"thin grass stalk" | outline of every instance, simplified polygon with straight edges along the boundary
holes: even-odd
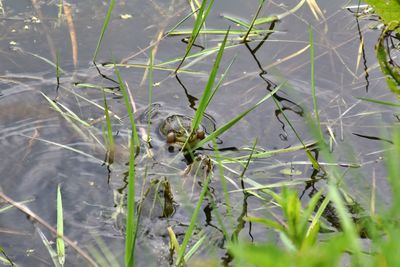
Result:
[[[231,16],[232,15],[223,14],[222,17],[230,21],[247,29],[251,28],[250,27],[250,24],[242,20],[242,19]]]
[[[128,182],[127,207],[126,231],[125,250],[125,267],[131,267],[135,266],[135,260],[134,253],[135,249],[136,233],[136,229],[137,227],[135,217],[135,158],[136,152],[139,152],[139,140],[133,114],[132,107],[129,101],[129,97],[117,67],[115,67],[115,71],[123,96],[125,105],[127,110],[131,125],[130,153],[129,165]]]
[[[135,150],[134,133],[133,130],[131,136],[130,155],[129,166],[128,183],[127,206],[126,230],[125,251],[125,267],[135,267],[135,256],[134,256],[136,236],[136,229],[137,227],[135,217]]]
[[[220,50],[220,46],[215,46],[217,47],[208,48],[198,52],[192,54],[187,56],[186,58],[189,59],[199,57],[205,55],[209,56],[210,55]],[[172,64],[182,60],[183,58],[184,57],[180,57],[172,59],[160,63],[156,65],[158,66],[163,67],[161,66]],[[241,46],[241,44],[235,44],[231,45],[225,46],[224,50],[226,50],[231,48],[235,48]]]
[[[203,29],[199,31],[199,34],[220,35],[224,35],[226,31],[227,30],[221,29]],[[257,36],[273,32],[277,32],[276,30],[256,29],[252,29],[247,37],[252,36]],[[189,30],[179,30],[181,31],[176,31],[169,33],[170,36],[183,35],[187,35],[191,33],[191,31]],[[234,29],[230,31],[231,35],[240,35],[242,36],[247,33],[247,30],[241,30]],[[244,38],[240,38],[241,41]]]
[[[192,121],[192,132],[198,128],[201,122],[204,113],[210,100],[210,98],[213,94],[213,89],[216,77],[222,57],[229,33],[229,29],[228,29],[225,35],[225,37],[222,43],[213,66],[207,83],[204,89],[203,94],[197,109],[194,117]]]
[[[58,21],[57,24],[60,25],[61,23],[62,16],[63,10],[63,0],[59,0],[57,6],[58,4],[58,12],[57,17]],[[0,2],[1,4],[1,0]]]
[[[153,71],[154,53],[154,48],[150,51],[149,70],[149,104],[148,102],[149,108],[152,104],[153,90]],[[151,138],[150,137],[151,115],[152,116],[151,112],[148,113],[147,124],[147,143],[149,143]]]
[[[58,89],[60,82],[60,58],[59,51],[57,51],[56,54],[56,73],[57,89]]]
[[[9,210],[10,210],[15,207],[12,205],[6,205],[0,209],[0,214],[8,211]],[[35,199],[29,199],[27,200],[26,200],[18,202],[17,203],[21,205],[35,201]],[[1,249],[0,251],[1,253]]]
[[[251,31],[258,16],[265,2],[265,0],[261,0],[259,6],[255,15],[247,31],[242,40],[242,42],[247,42],[247,39]]]
[[[100,47],[102,41],[106,30],[111,16],[111,14],[115,4],[115,0],[111,0],[110,3],[106,16],[105,20],[103,24],[99,39],[98,40],[95,51],[93,57],[93,62],[95,62],[99,51]]]
[[[106,127],[107,131],[106,135],[107,147],[107,156],[106,160],[107,164],[112,164],[114,160],[114,156],[115,150],[113,135],[111,122],[110,117],[109,110],[106,98],[105,92],[103,90],[104,109],[106,121]]]
[[[202,146],[206,143],[216,138],[225,132],[232,127],[244,117],[263,103],[272,96],[279,90],[280,90],[283,85],[284,84],[281,84],[278,86],[258,102],[252,107],[245,111],[241,113],[240,114],[211,133],[205,138],[196,144],[191,150],[194,150]]]
[[[330,199],[329,197],[325,197],[323,201],[320,205],[308,228],[306,235],[309,235],[311,231],[316,225],[319,221],[330,201]]]
[[[157,65],[153,65],[153,69],[158,70],[168,71],[172,72],[181,73],[202,74],[204,74],[204,72],[187,69],[182,69],[176,70],[175,68],[171,68],[159,66]],[[150,65],[146,64],[138,64],[140,63],[132,64],[120,63],[116,64],[110,63],[112,64],[106,64],[102,66],[107,67],[116,65],[117,67],[132,68],[148,69]]]
[[[198,215],[200,211],[204,198],[208,190],[208,186],[211,179],[211,173],[213,172],[209,171],[207,175],[205,180],[203,184],[203,187],[201,192],[197,203],[192,215],[190,224],[189,225],[185,234],[184,239],[180,247],[180,248],[175,267],[179,267],[183,260],[187,246],[193,233],[194,228],[196,224]]]
[[[199,13],[194,25],[188,44],[186,48],[185,54],[182,59],[182,61],[181,61],[176,69],[175,73],[177,72],[182,65],[185,59],[189,54],[194,43],[209,13],[214,2],[214,0],[211,0],[210,4],[208,5],[206,10],[207,0],[203,0],[202,4],[199,10]]]
[[[118,69],[114,63],[114,69],[118,80],[119,86],[122,92],[125,106],[126,107],[133,134],[133,138],[134,143],[136,146],[136,151],[139,152],[140,145],[137,131],[136,126],[134,119],[134,113],[132,107],[129,100],[129,96],[127,92],[124,84],[121,77]]]
[[[236,59],[237,55],[236,53],[235,55],[232,59],[230,63],[229,63],[227,68],[226,68],[224,72],[221,76],[221,78],[218,82],[210,97],[209,98],[207,103],[206,106],[208,106],[210,102],[211,101],[218,90],[220,86],[224,81],[231,67]]]
[[[338,186],[339,181],[341,176],[339,171],[335,160],[332,155],[329,151],[329,148],[325,142],[319,142],[318,145],[320,150],[320,155],[324,158],[327,163],[332,163],[331,165],[327,165],[325,169],[328,179],[328,186],[327,184],[328,192],[328,197],[332,202],[336,210],[342,226],[345,237],[346,238],[352,253],[354,266],[360,266],[361,258],[361,246],[355,225],[354,224],[343,199],[339,191]],[[315,123],[310,117],[306,118],[308,124],[310,128],[310,132],[317,138],[319,137],[319,127]]]
[[[93,235],[93,237],[95,240],[103,256],[101,256],[103,264],[100,265],[105,266],[119,267],[121,265],[119,265],[115,255],[114,255],[110,249],[110,247],[105,243],[103,239],[97,236]],[[97,253],[97,250],[93,248],[94,249],[90,252],[93,253],[95,250]]]
[[[221,160],[221,155],[218,149],[218,146],[215,140],[216,139],[212,139],[215,156],[215,158],[218,166],[219,172],[219,178],[223,191],[225,204],[226,206],[226,218],[227,216],[230,224],[232,229],[234,226],[233,216],[232,212],[230,199],[229,197],[228,188],[224,173],[224,168],[222,167]]]
[[[314,46],[313,33],[311,25],[309,25],[309,33],[310,51],[310,55],[311,75],[311,86],[312,94],[313,106],[313,110],[315,115],[316,123],[319,129],[319,136],[318,141],[323,141],[323,134],[320,122],[318,106],[317,107],[317,102],[315,88],[315,62],[314,57],[315,59],[314,52]]]
[[[203,235],[190,249],[184,257],[184,261],[187,262],[201,246],[206,240],[207,236],[208,235]]]
[[[62,199],[60,185],[58,185],[57,192],[57,239],[56,243],[58,260],[61,266],[64,266],[65,260],[65,244],[63,238],[64,233],[63,222],[63,212]]]
[[[53,67],[56,68],[56,64],[52,61],[48,59],[37,54],[22,50],[21,48],[17,47],[16,46],[15,51],[19,52],[23,54],[27,54],[32,56],[43,61]],[[65,74],[67,72],[63,70],[63,69],[59,67],[59,70],[60,72]]]
[[[372,99],[359,97],[356,99],[358,99],[369,102],[379,104],[395,107],[399,108],[400,107],[400,103],[396,103],[387,101]]]
[[[101,254],[99,250],[98,250],[93,246],[88,246],[88,248],[87,248],[92,257],[96,259],[97,262],[100,267],[106,267],[113,266],[118,267],[118,265],[110,265],[109,262],[107,262],[106,258]]]
[[[200,8],[194,10],[185,17],[174,26],[168,31],[167,31],[166,35],[169,35],[169,33],[174,31],[177,28],[189,18],[196,13],[199,9]]]
[[[303,141],[302,139],[291,123],[282,109],[278,101],[274,98],[275,103],[278,108],[288,124],[295,134],[297,138],[303,146],[303,148],[306,152],[307,157],[308,157],[312,164],[313,168],[317,170],[320,169],[320,165],[318,162],[311,153],[310,149],[306,145]]]
[[[307,0],[301,0],[296,6],[289,10],[288,10],[285,12],[277,15],[265,17],[260,18],[256,20],[254,25],[256,25],[256,26],[261,24],[268,23],[279,20],[281,20],[287,16],[292,14],[296,12],[297,10],[301,8],[301,7],[305,2]]]
[[[63,266],[59,263],[58,258],[57,252],[55,251],[53,247],[54,243],[49,241],[42,231],[40,229],[37,225],[35,228],[45,247],[49,253],[50,256],[54,267],[61,267]],[[8,265],[6,262],[5,265]],[[14,266],[12,263],[11,266]]]

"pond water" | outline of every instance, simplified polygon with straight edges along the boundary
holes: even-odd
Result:
[[[192,11],[186,1],[117,1],[97,59],[100,72],[93,66],[92,59],[108,7],[108,1],[69,1],[70,20],[59,16],[58,1],[5,0],[0,18],[0,184],[2,192],[15,201],[30,201],[24,205],[52,226],[56,226],[56,190],[60,183],[62,192],[65,235],[96,259],[96,252],[104,255],[107,248],[119,264],[123,266],[124,244],[124,215],[120,213],[126,193],[126,177],[128,169],[130,128],[126,110],[113,70],[101,63],[117,62],[135,64],[148,64],[150,52],[149,45],[155,42],[155,65],[184,56],[186,45],[182,40],[189,35],[168,36],[158,39]],[[377,209],[390,203],[390,193],[385,178],[386,174],[382,158],[385,141],[369,138],[388,135],[391,126],[399,120],[391,108],[359,100],[365,98],[388,100],[393,98],[376,61],[374,46],[381,31],[372,29],[377,22],[356,17],[344,7],[348,2],[336,0],[319,2],[322,13],[316,18],[307,4],[270,27],[275,33],[252,37],[252,42],[241,44],[238,35],[231,35],[221,65],[220,74],[234,57],[234,62],[219,90],[206,110],[205,127],[218,127],[255,104],[278,85],[287,82],[275,97],[296,131],[306,143],[314,140],[303,115],[313,111],[309,47],[309,26],[313,30],[315,53],[315,81],[320,120],[327,140],[332,142],[332,152],[340,166],[344,191],[365,210],[369,210],[372,189],[376,191]],[[163,181],[167,179],[174,197],[174,213],[167,218],[160,207],[154,207],[154,214],[144,211],[139,227],[136,254],[137,266],[171,266],[167,226],[171,226],[181,243],[201,190],[203,175],[188,170],[183,155],[176,150],[172,152],[158,129],[163,119],[173,114],[194,115],[216,55],[186,60],[183,69],[189,71],[171,75],[178,62],[162,65],[170,69],[153,71],[153,90],[151,102],[156,111],[149,124],[144,114],[149,110],[149,73],[140,67],[119,68],[122,77],[133,97],[137,110],[135,117],[141,138],[150,125],[152,158],[147,157],[144,148],[137,157],[137,187],[135,200],[138,204],[144,191],[150,192],[142,202],[144,208],[151,209],[151,203],[159,190],[166,191]],[[230,157],[247,155],[256,138],[259,151],[296,147],[301,143],[271,98],[218,138],[217,142],[223,156]],[[303,149],[253,161],[246,173],[246,187],[252,187],[257,182],[279,192],[285,183],[299,191],[305,201],[327,183],[325,175],[314,171]],[[0,214],[0,244],[15,263],[21,266],[53,266],[51,258],[39,235],[41,230],[50,240],[55,239],[47,229],[14,208]],[[226,217],[226,207],[218,169],[214,168],[210,194],[203,204],[191,245],[205,235],[207,239],[193,257],[193,264],[204,256],[217,261],[226,258],[225,240],[214,212]],[[252,241],[274,240],[276,234],[258,226],[240,225],[243,214],[272,217],[273,202],[245,196],[240,192],[240,174],[244,166],[236,163],[226,163],[226,174],[235,224],[240,239]],[[215,2],[206,23],[208,29],[240,29],[222,16],[230,15],[250,21],[256,12],[259,1],[224,0]],[[106,91],[107,103],[113,114],[112,121],[117,149],[114,163],[108,166],[104,162],[106,152],[103,134],[105,128],[103,94],[100,88],[114,89]],[[283,13],[295,5],[292,1],[269,1],[261,11],[262,16]],[[218,46],[224,35],[200,35],[197,43],[207,49]],[[87,266],[87,262],[69,246],[66,261],[66,266]],[[55,110],[52,104],[54,99],[63,112],[71,111],[87,125]],[[206,145],[200,154],[214,156],[212,145]],[[193,18],[181,24],[180,29],[191,29]],[[61,71],[58,85],[55,64],[58,58]],[[76,43],[71,43],[71,31],[75,37]],[[360,35],[364,44],[360,50]],[[194,47],[192,52],[199,52],[200,48]],[[330,132],[335,140],[329,138]]]

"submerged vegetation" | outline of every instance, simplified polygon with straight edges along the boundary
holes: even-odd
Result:
[[[55,188],[56,229],[25,206],[28,202],[16,202],[0,189],[0,197],[8,205],[0,208],[0,215],[6,219],[8,211],[16,207],[29,217],[55,266],[68,266],[69,257],[75,253],[89,266],[337,266],[400,266],[399,250],[400,170],[400,129],[397,121],[381,132],[382,138],[359,133],[352,135],[384,142],[381,161],[385,163],[386,180],[391,190],[390,206],[382,205],[377,199],[375,172],[361,179],[364,185],[372,179],[370,191],[355,190],[357,178],[366,174],[353,170],[365,166],[352,157],[352,143],[346,143],[345,156],[334,150],[337,139],[329,121],[320,116],[323,109],[316,83],[317,45],[312,24],[302,30],[310,34],[305,46],[279,61],[285,61],[308,52],[308,92],[299,92],[310,97],[310,101],[294,101],[300,93],[291,89],[291,79],[279,73],[272,77],[280,82],[275,84],[255,54],[274,33],[279,33],[278,24],[305,7],[317,18],[326,22],[325,16],[315,0],[301,0],[278,15],[265,15],[268,1],[260,0],[254,8],[254,16],[247,18],[221,14],[225,24],[217,28],[208,27],[208,20],[215,4],[213,0],[189,1],[190,11],[168,31],[163,30],[151,44],[140,52],[149,54],[147,62],[114,59],[113,50],[109,61],[100,61],[103,42],[109,27],[116,1],[110,0],[93,58],[93,64],[102,82],[74,82],[72,89],[59,83],[64,74],[58,59],[50,65],[56,69],[57,95],[54,99],[48,93],[40,92],[46,102],[72,130],[74,135],[95,147],[92,153],[76,147],[38,137],[31,138],[72,153],[106,168],[108,177],[105,193],[113,201],[109,208],[97,203],[86,206],[101,211],[103,222],[112,226],[125,245],[114,249],[108,241],[117,234],[94,231],[90,232],[90,244],[84,248],[67,238],[72,234],[66,226],[71,215],[66,215],[64,183]],[[360,20],[380,16],[383,26],[376,43],[377,60],[390,90],[398,97],[400,85],[399,55],[400,3],[395,0],[385,2],[394,8],[389,12],[377,1],[367,1],[370,6],[358,4],[345,6]],[[238,64],[238,51],[243,48],[250,52],[260,71],[255,74],[263,81],[263,94],[252,94],[252,87],[247,91],[234,113],[224,114],[224,122],[217,126],[209,114],[227,80],[233,65]],[[259,136],[251,136],[248,144],[223,147],[221,140],[225,134],[232,133],[253,114],[266,105],[273,107],[276,118],[282,126],[281,140],[287,141],[287,127],[296,141],[284,147],[260,145]],[[202,63],[209,61],[206,81],[200,79],[203,88],[198,98],[188,98],[194,112],[185,113],[177,108],[165,113],[159,106],[154,79],[157,74],[166,72],[181,83],[179,75],[189,75],[194,80],[206,74]],[[161,60],[156,57],[163,40],[173,36],[185,36],[186,47],[179,57]],[[144,71],[142,81],[148,80],[148,103],[138,103],[136,92],[124,79],[131,69]],[[58,90],[84,102],[98,118],[89,121],[81,110],[74,111],[65,104]],[[0,241],[0,262],[5,265],[18,265],[17,255]],[[398,108],[399,102],[359,97],[361,101]],[[281,160],[266,161],[274,156],[295,154],[297,158],[286,163]],[[271,170],[278,167],[283,179],[275,179]],[[201,38],[212,35],[213,40],[204,47]],[[78,89],[93,89],[90,99]],[[245,79],[248,73],[244,72],[233,83]],[[360,36],[360,55],[366,43]],[[46,236],[54,235],[55,245]],[[184,29],[182,25],[192,25],[191,30]],[[0,12],[5,9],[0,0]],[[273,62],[268,69],[279,63]],[[297,129],[304,126],[307,131]],[[97,155],[104,155],[104,161]]]

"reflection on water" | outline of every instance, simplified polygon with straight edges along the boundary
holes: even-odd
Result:
[[[390,98],[381,73],[374,67],[375,61],[372,41],[364,40],[361,66],[357,59],[361,36],[379,34],[369,30],[367,21],[357,20],[351,12],[337,9],[338,0],[318,4],[333,16],[320,21],[315,20],[309,10],[305,9],[267,27],[278,32],[254,37],[253,42],[240,44],[234,36],[230,43],[237,45],[226,50],[220,74],[235,54],[236,60],[206,112],[202,124],[208,134],[253,105],[283,82],[285,86],[273,96],[280,108],[272,101],[266,102],[216,141],[221,152],[230,200],[225,199],[219,169],[207,166],[208,155],[213,161],[214,147],[210,144],[197,151],[192,166],[178,150],[170,152],[164,136],[160,134],[159,127],[168,116],[176,114],[193,117],[208,77],[200,73],[173,75],[169,72],[154,69],[152,101],[149,105],[148,72],[142,68],[120,68],[121,75],[130,91],[137,110],[135,118],[142,142],[136,161],[137,188],[134,202],[143,204],[136,250],[138,266],[170,266],[176,258],[170,253],[167,226],[171,226],[180,243],[183,239],[204,182],[204,174],[209,167],[213,176],[194,231],[190,246],[201,239],[204,244],[195,254],[195,259],[208,255],[229,264],[233,259],[226,249],[227,240],[261,241],[273,234],[243,220],[246,215],[271,217],[271,197],[263,192],[257,197],[248,193],[245,189],[267,184],[277,193],[284,183],[297,188],[305,202],[314,195],[316,189],[325,186],[324,174],[313,169],[302,150],[255,159],[243,170],[247,163],[242,161],[234,162],[225,159],[248,154],[250,145],[257,139],[257,152],[298,146],[299,142],[286,117],[305,142],[313,139],[302,117],[312,108],[308,46],[308,23],[312,24],[315,35],[317,96],[323,128],[343,171],[343,177],[352,193],[351,197],[361,208],[354,215],[362,214],[368,206],[364,196],[372,187],[368,179],[372,171],[384,177],[385,172],[380,160],[382,138],[371,138],[379,136],[382,122],[387,128],[396,120],[391,109],[360,101],[355,97]],[[0,167],[2,191],[17,201],[35,199],[26,206],[52,225],[56,223],[56,187],[61,183],[64,205],[65,235],[91,251],[100,251],[103,241],[119,263],[123,263],[124,245],[124,229],[130,132],[127,114],[114,72],[105,62],[125,62],[147,64],[150,52],[149,44],[154,43],[155,65],[183,56],[186,46],[181,37],[167,37],[163,34],[191,11],[185,1],[119,1],[114,11],[99,54],[97,67],[90,63],[107,7],[92,1],[70,1],[75,27],[80,60],[74,61],[69,29],[64,19],[58,17],[56,3],[37,3],[33,6],[26,6],[26,1],[4,1],[6,16],[1,18],[0,83]],[[0,214],[0,244],[17,265],[46,266],[52,261],[35,229],[36,224],[15,210]],[[254,14],[254,3],[220,0],[211,12],[207,26],[211,28],[237,27],[219,16],[220,12],[236,14],[250,19]],[[114,163],[103,162],[106,154],[103,91],[110,109],[116,146]],[[209,72],[215,55],[185,61],[194,71]],[[202,51],[218,46],[222,36],[209,35],[198,38]],[[376,193],[381,204],[389,200],[387,184],[379,182]],[[75,267],[87,264],[75,252],[67,250],[67,262]],[[269,3],[264,12],[282,13],[282,5]],[[338,228],[333,211],[325,216],[333,228]],[[221,227],[220,221],[225,218],[233,222],[226,230]],[[56,54],[60,62],[60,78],[56,78]],[[133,14],[131,19],[122,19],[120,14]],[[181,26],[190,28],[192,21],[187,21]],[[283,167],[295,171],[291,173],[283,172]],[[150,144],[145,137],[148,133],[151,138]],[[164,64],[173,69],[176,65]],[[44,230],[49,239],[54,238]],[[313,151],[317,159],[319,151]]]

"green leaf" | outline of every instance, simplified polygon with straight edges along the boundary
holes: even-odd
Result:
[[[398,33],[400,29],[398,28],[400,23],[400,2],[396,0],[365,0],[365,2],[372,6],[377,14],[380,16],[384,23],[386,25],[389,27],[388,30],[396,30]]]

